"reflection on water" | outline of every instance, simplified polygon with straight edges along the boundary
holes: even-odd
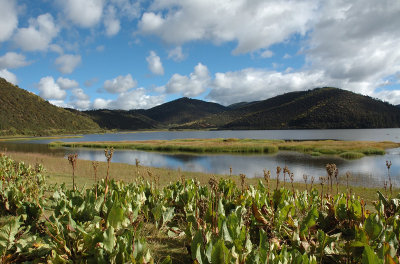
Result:
[[[383,186],[383,180],[387,179],[386,160],[392,160],[391,174],[393,183],[398,187],[400,183],[400,158],[399,149],[389,151],[385,156],[372,156],[357,160],[351,161],[329,156],[312,157],[306,154],[291,152],[280,152],[275,155],[210,155],[170,154],[128,150],[118,150],[114,152],[113,162],[135,164],[135,159],[138,159],[143,166],[164,167],[175,169],[181,168],[184,171],[194,171],[218,174],[229,174],[230,166],[235,174],[245,173],[248,177],[262,177],[263,173],[263,169],[271,170],[272,176],[275,176],[275,171],[277,166],[287,166],[294,174],[296,181],[303,181],[303,174],[314,176],[317,182],[319,176],[326,176],[325,164],[330,163],[335,163],[339,169],[340,174],[344,175],[348,170],[352,176],[349,181],[352,184],[366,186]],[[104,150],[73,149],[79,154],[79,158],[89,160],[105,161]],[[346,179],[342,176],[343,184]]]
[[[171,154],[126,150],[119,150],[115,151],[112,162],[135,164],[136,157],[142,165],[156,167],[180,168],[187,171],[195,171],[219,174],[228,174],[231,166],[234,174],[244,173],[249,177],[261,177],[264,169],[270,170],[274,178],[277,166],[288,166],[295,176],[296,181],[303,181],[303,174],[314,176],[317,182],[318,177],[326,175],[325,167],[326,163],[335,163],[339,169],[340,174],[344,175],[348,170],[353,176],[349,181],[353,184],[369,186],[383,186],[383,182],[387,177],[386,160],[392,160],[392,166],[390,170],[393,183],[400,188],[400,149],[393,149],[383,156],[372,156],[353,161],[345,160],[337,157],[327,156],[314,157],[304,154],[292,152],[280,152],[274,155],[207,155]],[[363,140],[381,141],[386,140],[400,142],[400,129],[354,129],[342,130],[271,130],[249,131],[173,131],[105,134],[85,135],[81,138],[59,139],[63,141],[108,141],[195,138],[243,138],[266,139],[291,139],[295,140],[316,139]],[[64,156],[72,152],[78,152],[80,159],[105,161],[104,151],[100,149],[51,149],[45,144],[54,140],[34,140],[31,145],[26,141],[15,143],[0,143],[0,149],[6,147],[11,151],[41,153]]]
[[[111,141],[144,140],[165,140],[191,138],[241,138],[264,139],[302,140],[316,140],[327,139],[340,140],[387,141],[400,142],[400,128],[394,128],[392,129],[346,129],[294,130],[244,130],[206,131],[170,131],[148,132],[96,134],[89,134],[85,135],[81,138],[68,138],[56,139],[60,141],[70,142],[91,141]],[[33,143],[48,143],[56,140],[53,139],[49,140],[37,140],[31,142]]]

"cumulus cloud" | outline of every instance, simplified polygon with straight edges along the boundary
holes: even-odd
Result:
[[[109,80],[105,81],[103,86],[106,91],[110,93],[122,93],[127,91],[137,86],[137,81],[133,79],[131,75],[127,73],[126,77],[121,75],[111,80]]]
[[[300,72],[284,73],[262,69],[247,68],[239,71],[222,73],[216,73],[211,85],[212,89],[207,96],[208,99],[227,105],[243,101],[252,101],[266,99],[287,92],[302,90],[328,85],[328,82],[324,78],[323,72],[315,72],[309,71]]]
[[[18,24],[18,20],[16,8],[15,3],[17,3],[13,0],[0,0],[0,7],[1,5],[0,12],[0,42],[8,40],[11,36],[16,28]]]
[[[83,89],[79,88],[74,88],[72,91],[71,101],[70,104],[75,108],[80,110],[84,110],[89,109],[91,105],[90,98],[84,91]]]
[[[17,68],[26,66],[30,64],[32,62],[27,61],[25,56],[21,54],[13,52],[7,52],[6,54],[0,57],[0,69],[11,68]]]
[[[168,59],[173,59],[175,61],[181,61],[185,59],[185,56],[182,51],[182,47],[181,46],[177,46],[176,48],[169,50],[168,55]]]
[[[51,14],[47,13],[39,16],[35,19],[29,19],[29,27],[25,28],[19,28],[14,36],[14,40],[17,46],[26,51],[43,51],[48,49],[49,45],[54,37],[56,37],[59,32],[59,26],[55,25],[54,20]]]
[[[66,90],[74,88],[78,88],[79,86],[78,82],[74,80],[69,79],[67,78],[59,77],[56,82],[58,82],[57,83],[61,89]]]
[[[282,42],[287,39],[293,34],[305,34],[311,26],[318,7],[319,0],[273,1],[232,1],[227,4],[225,0],[207,1],[193,1],[181,0],[171,1],[155,0],[149,11],[143,14],[138,24],[139,32],[143,34],[156,35],[167,43],[180,45],[189,41],[204,40],[209,40],[215,43],[237,41],[237,46],[234,51],[235,54],[251,52],[263,48],[267,48],[273,44]]]
[[[108,99],[108,100],[101,98],[97,98],[93,101],[92,108],[95,109],[105,109],[107,108],[109,104],[112,100]]]
[[[120,23],[119,19],[116,18],[116,10],[114,6],[109,6],[106,11],[105,15],[104,24],[106,31],[106,35],[110,37],[116,35],[120,30]]]
[[[61,89],[60,85],[55,82],[53,77],[49,76],[41,78],[38,84],[39,94],[42,98],[49,100],[64,100],[67,94],[65,90]]]
[[[339,1],[328,1],[321,7],[319,19],[311,33],[308,42],[308,46],[305,50],[307,62],[313,69],[323,69],[327,77],[347,83],[347,88],[366,94],[372,94],[379,83],[386,77],[395,74],[400,71],[400,51],[399,47],[400,39],[400,2],[387,0],[379,1],[371,1],[357,0],[349,2],[341,0]]]
[[[119,14],[120,14],[131,19],[138,18],[140,15],[141,8],[140,10],[141,3],[142,1],[121,0],[120,0],[111,0],[110,2],[114,5],[119,9]]]
[[[154,51],[150,51],[150,53],[148,57],[146,57],[146,62],[147,60],[149,70],[154,74],[157,75],[163,75],[164,73],[164,69],[160,58]]]
[[[120,109],[124,110],[139,109],[147,109],[155,106],[160,104],[164,102],[164,96],[154,96],[146,94],[146,90],[143,88],[139,88],[134,90],[126,92],[120,94],[117,99],[113,100],[107,100],[100,98],[95,99],[92,106],[95,109],[105,109],[103,108],[112,109]]]
[[[262,58],[269,58],[273,56],[274,54],[273,52],[269,50],[266,50],[262,52],[261,55]]]
[[[101,19],[103,13],[104,1],[102,0],[87,0],[83,1],[79,0],[58,0],[62,10],[67,18],[75,24],[81,27],[85,28],[89,28],[96,25]]]
[[[6,69],[0,69],[0,77],[5,79],[9,82],[15,85],[19,82],[18,81],[16,75]]]
[[[179,93],[185,96],[191,97],[199,95],[205,91],[208,87],[210,81],[210,77],[208,69],[204,64],[198,63],[195,67],[193,72],[188,76],[183,76],[179,74],[174,74],[168,82],[165,87],[166,91],[169,93]]]
[[[66,54],[59,56],[55,61],[56,66],[57,64],[57,68],[61,73],[65,74],[69,74],[72,73],[75,69],[81,62],[81,56],[79,55]]]

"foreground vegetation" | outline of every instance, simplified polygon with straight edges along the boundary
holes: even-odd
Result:
[[[105,154],[107,161],[105,178],[88,188],[47,185],[42,165],[30,166],[15,161],[4,155],[0,156],[0,214],[3,218],[0,225],[0,255],[2,263],[22,262],[85,263],[328,263],[399,263],[400,215],[400,195],[388,198],[378,191],[373,210],[367,210],[365,201],[355,195],[348,189],[344,192],[338,192],[337,168],[332,164],[327,167],[328,177],[322,177],[318,183],[308,184],[303,191],[296,190],[294,185],[282,182],[284,175],[293,176],[287,168],[277,170],[275,179],[271,179],[271,172],[265,170],[263,182],[248,186],[246,177],[241,175],[239,185],[229,179],[210,178],[206,186],[195,180],[182,178],[161,187],[156,176],[152,182],[147,181],[136,171],[133,183],[111,180],[110,165],[113,150],[106,150]],[[168,251],[152,247],[154,229],[158,232],[163,244],[180,247],[181,253],[174,252],[172,248]],[[74,175],[77,168],[76,155],[69,155],[69,161]],[[94,161],[92,175],[97,176],[99,165]]]
[[[133,149],[151,151],[182,152],[209,153],[274,153],[280,150],[285,150],[296,151],[310,154],[315,156],[324,154],[333,155],[338,155],[343,158],[350,159],[361,158],[367,155],[385,155],[385,149],[400,147],[400,143],[396,143],[387,141],[382,142],[364,141],[339,141],[331,140],[309,141],[293,141],[275,140],[253,139],[245,139],[230,138],[226,139],[187,139],[165,140],[132,141],[108,142],[64,142],[58,141],[48,144],[53,147],[77,147],[100,148],[112,147],[120,149]]]

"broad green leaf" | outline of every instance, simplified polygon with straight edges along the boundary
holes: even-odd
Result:
[[[382,232],[383,228],[383,224],[381,220],[379,218],[378,214],[373,214],[369,215],[365,222],[365,230],[368,236],[371,240],[374,240],[379,237]]]
[[[200,230],[198,230],[195,234],[193,238],[191,243],[192,255],[192,259],[196,259],[196,251],[198,246],[202,246],[203,242],[203,239],[202,234]]]
[[[18,232],[21,224],[19,220],[19,217],[14,217],[5,223],[0,229],[0,253],[4,254],[7,250],[11,248],[14,243],[15,236]]]
[[[113,226],[110,226],[103,234],[103,241],[104,249],[108,251],[108,252],[112,252],[114,248],[115,244],[115,237],[114,230]]]
[[[379,264],[383,263],[383,260],[379,259],[378,257],[368,245],[367,244],[364,248],[364,250],[362,256],[362,264]]]
[[[224,243],[223,239],[219,239],[215,245],[213,247],[211,257],[211,263],[214,264],[226,264],[230,263],[231,257],[229,250],[226,247]]]

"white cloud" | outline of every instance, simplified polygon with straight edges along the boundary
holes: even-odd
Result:
[[[42,98],[49,100],[49,99],[56,100],[64,100],[67,94],[65,90],[61,89],[61,87],[55,82],[53,77],[49,76],[41,78],[38,84],[39,94]]]
[[[57,69],[62,73],[64,74],[68,74],[72,73],[75,69],[81,62],[81,57],[80,55],[64,54],[66,55],[62,55],[55,60],[55,64],[57,65]]]
[[[98,83],[98,78],[91,78],[93,79],[86,80],[84,83],[84,84],[86,87],[90,87],[93,86],[97,81]]]
[[[14,40],[17,45],[22,49],[26,51],[43,51],[48,49],[49,45],[54,37],[56,37],[59,32],[59,29],[57,25],[55,25],[52,15],[48,13],[39,16],[35,19],[29,19],[29,27],[25,28],[19,28],[14,36]]]
[[[143,14],[138,26],[140,33],[158,36],[167,43],[180,45],[189,41],[208,40],[217,43],[236,41],[237,46],[233,53],[245,53],[258,50],[286,40],[293,34],[299,34],[303,35],[310,29],[319,4],[319,0],[273,1],[233,1],[217,0],[213,1],[177,0],[173,1],[155,0],[149,10]]]
[[[50,103],[56,106],[66,108],[73,108],[73,106],[67,103],[63,100],[49,100],[49,104]]]
[[[149,70],[154,74],[159,75],[163,75],[164,73],[164,69],[160,58],[154,51],[150,51],[150,53],[148,57],[146,57],[146,62],[147,60]]]
[[[93,103],[92,106],[93,109],[104,109],[108,108],[109,103],[113,100],[108,100],[101,98],[96,98]]]
[[[74,80],[69,79],[67,78],[59,77],[56,82],[58,82],[57,83],[61,89],[66,90],[74,88],[78,88],[79,86],[78,82]]]
[[[116,35],[120,30],[120,22],[116,17],[116,10],[113,6],[109,6],[106,11],[105,15],[104,24],[106,31],[106,35],[110,37]]]
[[[83,89],[79,88],[74,88],[72,91],[71,101],[70,104],[74,106],[73,107],[80,110],[84,110],[89,109],[91,105],[90,98],[84,91]]]
[[[375,1],[356,0],[352,1],[339,0],[326,1],[321,8],[318,22],[311,32],[305,52],[308,65],[315,69],[322,69],[328,78],[347,84],[344,88],[371,95],[384,78],[395,74],[400,71],[400,51],[399,47],[400,39],[400,2],[387,0]]]
[[[182,51],[182,47],[181,46],[177,46],[176,48],[169,50],[168,55],[168,59],[173,59],[175,61],[183,61],[185,58],[185,56]]]
[[[8,40],[12,35],[18,24],[18,20],[17,13],[14,0],[0,0],[0,42]]]
[[[127,91],[137,86],[137,81],[133,79],[131,75],[127,73],[126,77],[121,75],[111,80],[109,80],[105,81],[103,86],[106,91],[112,93],[122,93]]]
[[[6,69],[0,69],[0,77],[5,79],[9,82],[15,85],[19,82],[18,81],[16,75],[11,72],[10,72]]]
[[[115,5],[119,10],[119,12],[118,13],[129,18],[130,19],[138,18],[140,15],[140,10],[141,12],[140,6],[142,1],[121,0],[120,0],[111,0],[111,3]]]
[[[252,101],[265,99],[288,92],[308,89],[318,87],[325,86],[329,83],[324,78],[323,72],[302,72],[284,73],[262,69],[247,68],[239,71],[222,73],[216,73],[215,78],[212,83],[212,89],[207,96],[208,99],[227,105],[243,101]]]
[[[147,109],[155,106],[160,104],[164,102],[164,96],[155,96],[147,95],[145,88],[139,88],[134,90],[126,92],[121,93],[116,100],[107,100],[100,98],[95,99],[93,105],[93,109],[105,109],[103,108],[112,109],[120,109],[124,110],[139,109]]]
[[[269,50],[266,50],[262,52],[261,55],[262,58],[269,58],[273,56],[274,54],[273,52]]]
[[[192,97],[193,96],[197,96],[204,92],[207,88],[210,82],[210,78],[208,69],[204,64],[198,63],[195,67],[193,72],[189,75],[189,77],[178,74],[174,74],[168,82],[165,88],[168,93],[180,93],[184,96]]]
[[[26,66],[30,64],[32,62],[26,61],[26,57],[24,55],[13,52],[7,52],[6,54],[0,57],[0,69],[9,68],[17,68]]]
[[[68,19],[77,25],[85,28],[89,28],[94,26],[99,22],[101,18],[103,13],[104,1],[102,0],[84,0],[86,1],[78,0],[58,0],[62,10]]]
[[[60,46],[56,44],[51,44],[49,47],[51,51],[58,53],[60,55],[62,55],[64,52],[63,48]]]

